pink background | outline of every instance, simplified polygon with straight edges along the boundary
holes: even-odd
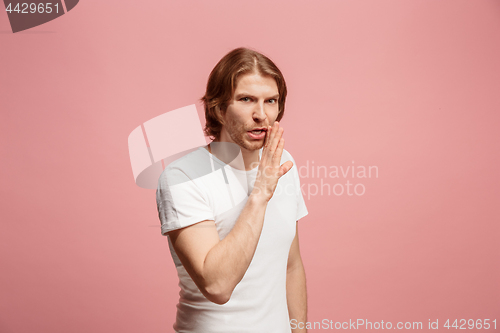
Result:
[[[305,200],[310,213],[300,223],[301,250],[307,274],[310,321],[362,319],[397,322],[438,320],[441,327],[446,319],[496,319],[500,322],[499,210],[500,1],[427,0],[409,1],[167,1],[85,0],[63,17],[25,32],[11,34],[5,11],[0,12],[1,204],[0,261],[0,332],[171,332],[178,295],[177,278],[165,238],[160,235],[154,192],[135,186],[127,149],[127,135],[142,123],[165,112],[194,103],[203,95],[208,74],[217,61],[232,48],[246,46],[260,50],[275,60],[286,76],[290,94],[284,119],[286,147],[299,165],[349,166],[353,165],[378,166],[379,178],[349,180],[353,183],[363,183],[367,191],[361,196],[315,195]],[[303,184],[320,184],[320,178],[302,178]],[[324,179],[331,184],[346,183],[346,179]]]

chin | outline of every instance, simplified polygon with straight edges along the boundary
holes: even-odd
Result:
[[[258,140],[248,140],[245,136],[247,135],[245,134],[241,135],[243,136],[237,137],[232,137],[234,143],[238,144],[241,148],[250,151],[260,150],[264,145],[265,141],[265,138],[261,140],[257,141]]]
[[[248,144],[245,148],[252,151],[256,150],[260,150],[264,145],[264,144],[263,140],[262,142],[253,142]]]

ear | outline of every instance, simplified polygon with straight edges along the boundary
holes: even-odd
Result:
[[[216,107],[215,105],[215,112],[218,119],[221,124],[224,125],[224,116],[225,112],[223,112],[220,108],[218,104]]]

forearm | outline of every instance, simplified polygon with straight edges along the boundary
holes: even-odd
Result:
[[[225,303],[229,298],[236,285],[241,281],[251,262],[257,246],[263,226],[265,213],[267,206],[267,200],[262,199],[256,195],[251,195],[248,200],[236,222],[233,228],[226,237],[215,245],[208,253],[204,261],[203,268],[203,279],[206,285],[207,294],[216,295],[218,299],[217,303]]]
[[[307,302],[306,283],[305,272],[301,261],[298,264],[287,269],[286,288],[287,298],[287,302],[290,320],[294,320],[296,324],[297,328],[293,329],[292,325],[292,333],[302,333],[307,332],[305,326],[307,319]],[[299,329],[298,327],[304,327],[303,329]]]

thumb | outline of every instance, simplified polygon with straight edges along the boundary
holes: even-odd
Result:
[[[292,161],[288,161],[284,163],[280,166],[280,177],[286,174],[293,166],[294,165]]]

